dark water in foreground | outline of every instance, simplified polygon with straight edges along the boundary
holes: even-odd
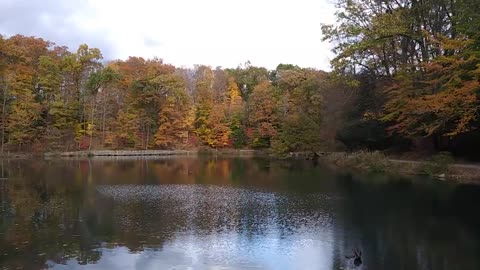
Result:
[[[0,269],[228,269],[389,269],[480,270],[480,187],[462,186],[422,179],[398,179],[379,176],[358,176],[331,171],[319,165],[307,162],[284,162],[250,159],[170,158],[166,159],[108,160],[69,160],[45,161],[39,160],[3,161],[0,184]],[[355,268],[345,255],[351,255],[354,247],[363,252],[363,266]]]

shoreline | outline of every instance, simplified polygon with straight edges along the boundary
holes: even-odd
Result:
[[[363,151],[349,153],[341,152],[292,152],[281,158],[270,155],[266,150],[242,149],[213,149],[201,148],[190,150],[94,150],[36,153],[8,153],[0,155],[0,159],[25,159],[38,157],[50,159],[55,158],[73,158],[110,157],[122,157],[127,158],[132,157],[158,157],[189,156],[194,157],[202,155],[208,156],[241,157],[251,158],[252,157],[262,157],[271,159],[292,160],[317,160],[331,165],[337,169],[346,168],[353,169],[365,173],[380,173],[404,176],[424,176],[443,181],[448,181],[458,183],[467,183],[480,184],[480,164],[468,164],[456,163],[452,160],[450,163],[442,164],[440,170],[432,171],[428,171],[428,166],[439,166],[430,160],[405,160],[387,156],[379,152],[361,152]]]
[[[157,156],[196,156],[201,155],[224,156],[256,157],[269,157],[268,152],[262,150],[246,149],[211,149],[199,148],[201,149],[181,150],[90,150],[68,151],[44,152],[7,152],[0,155],[0,159],[12,159],[35,158],[53,158],[76,157],[113,157],[117,156],[122,157],[137,157],[148,156],[152,157]]]
[[[92,150],[88,151],[81,151],[59,152],[47,152],[42,155],[47,158],[56,157],[99,157],[118,156],[122,156],[126,157],[131,156],[131,157],[138,156],[172,156],[197,155],[199,151],[193,150]]]
[[[209,155],[232,156],[252,157],[257,156],[264,156],[264,152],[256,150],[246,149],[223,149],[219,150],[213,149],[195,149],[191,150],[94,150],[76,151],[54,152],[48,152],[37,155],[48,158],[57,157],[113,157],[117,156],[122,157],[137,157],[148,156],[152,157],[157,156],[188,156]],[[26,153],[28,154],[17,154],[17,156],[21,156],[30,157],[35,155]],[[15,155],[10,155],[6,157],[11,157]]]
[[[434,161],[426,159],[421,161],[415,160],[408,160],[398,159],[386,156],[378,152],[355,152],[351,153],[335,152],[319,157],[319,160],[331,165],[338,169],[345,168],[353,169],[365,173],[380,173],[403,176],[422,176],[437,180],[458,183],[480,184],[480,164],[465,164],[452,162],[443,164],[438,164]]]

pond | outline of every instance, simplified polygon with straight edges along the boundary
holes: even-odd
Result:
[[[0,265],[2,269],[276,269],[389,269],[480,270],[480,187],[461,185],[424,179],[390,177],[378,175],[360,175],[333,170],[311,161],[278,161],[246,158],[175,157],[171,158],[40,160],[1,160],[1,177]],[[358,266],[345,256],[352,256],[355,249],[362,252],[362,264]]]

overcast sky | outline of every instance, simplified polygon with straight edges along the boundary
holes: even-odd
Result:
[[[0,0],[0,34],[8,36],[19,34],[42,37],[61,45],[66,45],[73,51],[83,42],[100,49],[107,60],[118,59],[125,59],[129,56],[158,57],[169,63],[179,66],[191,66],[195,64],[204,64],[212,66],[235,67],[249,60],[253,65],[262,66],[273,69],[280,63],[290,63],[305,67],[329,69],[328,62],[332,55],[328,44],[321,42],[321,23],[334,23],[332,0],[155,0]]]

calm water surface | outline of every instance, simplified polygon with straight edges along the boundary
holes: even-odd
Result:
[[[480,270],[480,188],[421,179],[401,179],[382,176],[362,176],[332,171],[320,165],[309,162],[287,162],[234,158],[179,158],[158,159],[22,160],[1,161],[0,199],[0,265],[2,269],[258,269],[389,269]],[[351,255],[353,247],[363,252],[363,265],[357,268],[345,256]]]

